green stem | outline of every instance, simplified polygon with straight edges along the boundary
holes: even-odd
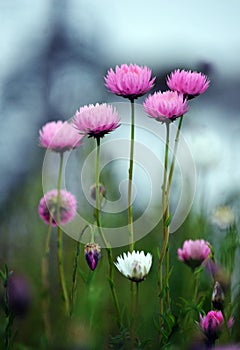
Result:
[[[78,261],[80,253],[80,248],[81,246],[80,241],[82,236],[86,230],[89,226],[90,225],[86,225],[81,232],[79,238],[77,242],[76,249],[76,253],[75,253],[73,269],[72,282],[71,294],[70,303],[70,317],[71,317],[73,313],[75,297],[77,282],[77,277]]]
[[[131,349],[134,350],[135,343],[135,339],[136,327],[138,315],[139,301],[139,282],[135,282],[136,284],[135,304],[135,306],[133,316],[133,320],[131,332]]]
[[[5,350],[10,350],[10,345],[12,333],[12,329],[14,318],[14,316],[12,312],[11,312],[8,317],[7,322],[6,329],[5,327],[4,340]]]
[[[60,226],[61,222],[60,217],[60,195],[62,178],[63,160],[63,154],[61,151],[60,155],[60,159],[59,172],[57,187],[58,192],[57,199],[57,221],[58,227],[57,231],[58,233],[57,246],[58,266],[59,275],[61,288],[62,290],[62,297],[65,304],[65,306],[66,314],[69,315],[69,300],[66,285],[63,266],[62,239],[62,231]]]
[[[161,320],[162,320],[164,304],[163,302],[164,298],[163,284],[162,267],[163,261],[168,244],[169,233],[168,235],[169,229],[167,223],[167,219],[169,215],[169,211],[168,204],[166,200],[166,191],[167,177],[168,163],[169,141],[169,124],[167,121],[166,126],[166,138],[165,145],[164,168],[164,174],[162,188],[162,205],[163,215],[162,219],[163,231],[163,242],[162,251],[161,249],[158,265],[158,280],[159,300],[160,316]],[[162,327],[162,321],[160,323],[160,330]]]
[[[114,283],[114,278],[113,261],[112,250],[110,245],[107,241],[105,237],[101,226],[100,209],[100,201],[99,184],[100,170],[99,172],[100,158],[100,137],[96,138],[97,144],[96,166],[96,219],[98,231],[101,238],[106,248],[107,252],[109,268],[108,280],[115,308],[116,309],[117,321],[119,328],[122,326],[120,310],[118,300]]]
[[[194,286],[193,301],[196,306],[197,304],[198,289],[199,287],[200,274],[199,272],[195,272],[197,273],[194,273]]]
[[[183,120],[183,116],[181,116],[179,122],[174,145],[172,161],[170,166],[169,177],[168,175],[166,194],[166,204],[165,202],[166,208],[166,217],[168,220],[169,216],[169,211],[170,195],[170,191],[172,180],[174,169],[175,164],[178,145],[180,132]],[[166,296],[166,306],[168,310],[170,307],[170,299],[169,278],[169,227],[169,223],[166,228],[166,235],[167,243],[165,257],[165,276]]]
[[[130,239],[129,240],[129,248],[130,252],[132,252],[134,248],[134,242],[133,223],[133,219],[132,198],[132,190],[133,170],[134,150],[134,136],[135,132],[134,113],[134,99],[130,100],[131,104],[131,135],[130,154],[129,167],[128,174],[129,172],[128,189],[128,226]]]
[[[51,329],[49,317],[49,281],[48,277],[49,271],[49,261],[50,243],[52,224],[53,217],[51,214],[46,237],[45,242],[45,250],[44,255],[42,259],[42,288],[43,292],[42,301],[43,317],[45,333],[47,341],[49,342],[51,338]]]

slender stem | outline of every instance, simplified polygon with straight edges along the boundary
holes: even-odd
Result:
[[[199,287],[200,274],[201,273],[198,272],[194,273],[194,285],[193,300],[194,303],[197,304],[198,289]]]
[[[89,226],[90,225],[86,225],[81,232],[78,240],[76,246],[76,253],[75,253],[73,269],[72,282],[71,294],[70,303],[70,317],[71,317],[73,313],[75,297],[77,282],[77,275],[78,261],[80,253],[80,248],[81,246],[80,241],[82,236],[86,230]]]
[[[43,315],[44,327],[47,341],[51,340],[51,328],[49,316],[49,281],[48,277],[49,271],[49,261],[50,243],[52,224],[53,217],[50,214],[50,219],[49,223],[46,237],[45,242],[45,250],[44,255],[42,259],[42,286],[43,292],[42,303]]]
[[[162,219],[163,231],[163,244],[159,259],[158,268],[158,282],[159,298],[160,316],[162,319],[163,311],[163,301],[164,297],[163,284],[162,267],[163,261],[168,244],[168,230],[167,219],[169,215],[168,203],[166,203],[166,191],[167,177],[168,163],[169,141],[169,123],[166,123],[166,136],[165,147],[164,168],[164,174],[162,188],[162,205],[163,215]],[[160,321],[160,328],[162,327],[162,323]]]
[[[131,135],[130,154],[129,167],[128,174],[129,172],[128,188],[128,226],[130,239],[129,242],[129,246],[130,252],[132,252],[134,248],[134,240],[133,223],[133,219],[132,198],[132,190],[133,170],[134,150],[134,136],[135,132],[134,115],[134,99],[130,100],[131,104]]]
[[[107,241],[105,237],[101,226],[100,209],[100,201],[99,180],[100,174],[99,170],[100,158],[100,137],[96,138],[97,144],[96,166],[96,219],[98,231],[101,238],[103,242],[106,247],[108,259],[109,269],[108,280],[113,299],[114,304],[116,311],[117,319],[117,323],[120,329],[121,325],[122,326],[120,310],[119,304],[114,283],[114,278],[113,261],[112,250],[110,245]]]
[[[170,189],[172,181],[173,174],[175,163],[177,150],[179,141],[179,137],[182,124],[183,120],[183,116],[181,116],[180,119],[178,126],[178,127],[175,139],[173,154],[173,156],[171,164],[168,178],[167,191],[167,197],[169,201],[170,192]]]
[[[63,266],[62,239],[62,231],[60,225],[61,222],[60,217],[60,209],[61,211],[60,204],[60,194],[62,178],[63,160],[63,154],[61,151],[60,155],[60,159],[59,172],[57,188],[58,192],[57,201],[57,221],[58,227],[57,231],[58,233],[57,246],[58,266],[59,275],[61,288],[62,290],[62,297],[65,304],[65,309],[67,314],[69,314],[69,300],[66,285]]]
[[[169,217],[169,209],[170,195],[170,191],[172,180],[174,169],[179,139],[180,132],[183,120],[183,116],[181,116],[178,126],[177,132],[176,134],[173,152],[172,162],[171,162],[169,174],[167,182],[167,188],[165,189],[166,193],[166,204],[165,202],[166,208],[166,212],[165,210],[167,220]],[[166,228],[166,232],[165,232],[167,243],[166,247],[165,260],[165,276],[166,296],[166,306],[168,310],[170,307],[170,300],[169,279],[169,223]]]
[[[4,340],[5,350],[10,350],[10,345],[12,333],[12,329],[14,318],[14,316],[12,312],[8,315],[7,322],[7,324],[5,330],[4,336]]]

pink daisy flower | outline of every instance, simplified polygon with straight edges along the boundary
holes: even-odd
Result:
[[[186,96],[187,94],[188,99],[194,98],[195,97],[205,92],[209,86],[210,81],[207,78],[203,73],[188,71],[178,69],[174,71],[167,78],[167,84],[170,89],[174,91],[176,91],[185,95]]]
[[[153,86],[155,81],[155,77],[151,79],[152,70],[145,66],[139,66],[135,64],[131,64],[128,66],[127,64],[123,64],[119,67],[117,64],[115,71],[111,68],[109,70],[105,78],[105,85],[109,90],[115,94],[131,100],[136,99],[141,96],[148,92]]]
[[[200,315],[200,326],[202,330],[210,342],[213,342],[218,338],[221,328],[224,324],[224,319],[223,315],[221,311],[209,311],[206,316],[204,316]]]
[[[145,101],[143,105],[146,112],[149,116],[161,122],[172,121],[181,116],[187,112],[189,107],[188,106],[187,101],[182,94],[178,94],[177,92],[172,91],[160,92],[160,91],[153,94],[154,95],[149,95]]]
[[[39,215],[44,222],[49,225],[50,223],[50,217],[52,217],[52,226],[57,227],[57,205],[58,193],[57,188],[48,192],[41,198],[38,209]],[[60,204],[59,208],[60,212],[60,220],[61,226],[69,222],[73,219],[76,214],[77,204],[75,197],[69,192],[65,190],[60,190]]]
[[[56,152],[62,152],[70,150],[80,146],[82,137],[73,126],[67,122],[59,121],[52,121],[45,124],[39,132],[39,141],[41,146]]]
[[[95,104],[97,105],[82,106],[75,114],[73,121],[73,125],[78,131],[84,135],[88,135],[88,137],[92,137],[97,138],[104,137],[104,135],[116,129],[119,125],[119,119],[118,114],[116,108],[106,104],[107,103],[101,104]]]
[[[182,249],[179,248],[177,252],[178,252],[178,257],[180,261],[182,261],[193,269],[200,266],[210,255],[211,254],[211,250],[207,241],[200,239],[202,240],[186,240],[183,245]]]

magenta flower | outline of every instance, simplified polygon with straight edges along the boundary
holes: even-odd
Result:
[[[100,261],[101,255],[101,249],[99,245],[94,243],[88,243],[85,247],[85,251],[84,249],[85,254],[85,258],[88,265],[91,270],[94,271],[97,266],[99,259]]]
[[[148,96],[143,105],[146,113],[151,117],[161,122],[172,121],[186,113],[188,110],[188,105],[186,100],[183,95],[180,95],[176,92],[171,91],[161,92],[160,91],[155,93],[152,95]]]
[[[205,335],[210,343],[214,343],[215,341],[219,336],[219,334],[224,323],[224,318],[221,311],[209,311],[206,316],[204,316],[200,315],[200,326]]]
[[[151,69],[145,66],[139,66],[135,64],[130,64],[129,66],[126,64],[122,64],[120,67],[116,65],[115,72],[111,67],[109,70],[106,77],[104,78],[106,87],[113,93],[128,99],[132,100],[136,99],[141,96],[148,92],[153,86],[155,81],[155,77],[151,79],[151,73],[152,75]]]
[[[40,216],[45,223],[49,225],[50,223],[50,217],[52,217],[52,226],[57,227],[57,209],[58,191],[55,189],[46,193],[41,199],[39,205],[38,211]],[[74,196],[69,192],[65,190],[60,190],[60,204],[59,208],[60,214],[60,220],[61,226],[71,221],[74,217],[76,213],[77,206],[77,202]]]
[[[183,245],[182,249],[178,248],[178,257],[180,261],[182,261],[193,269],[200,266],[210,255],[211,254],[211,250],[209,246],[209,243],[201,239],[202,240],[194,240],[196,241],[190,240],[186,240]]]
[[[39,141],[41,146],[56,152],[62,152],[70,150],[79,147],[81,143],[81,139],[83,138],[72,125],[67,122],[57,121],[58,122],[52,121],[45,124],[39,132]]]
[[[116,108],[106,104],[106,103],[102,104],[91,105],[82,107],[75,114],[73,121],[73,126],[81,133],[89,137],[93,137],[98,138],[102,137],[106,134],[116,129],[119,125],[119,119],[118,114]]]
[[[178,69],[173,72],[167,78],[167,84],[170,89],[174,91],[176,91],[183,94],[189,98],[187,99],[189,99],[193,98],[205,92],[209,86],[210,81],[207,78],[204,74],[196,72],[188,71]]]

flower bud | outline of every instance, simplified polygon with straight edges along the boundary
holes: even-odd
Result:
[[[206,337],[207,343],[210,344],[214,344],[216,339],[218,339],[222,327],[224,323],[224,319],[221,311],[209,311],[206,316],[202,317],[200,314],[200,326]]]
[[[8,310],[15,316],[17,316],[24,317],[28,311],[30,304],[30,298],[31,300],[30,292],[30,288],[29,284],[26,279],[22,276],[13,274],[11,274],[8,278],[6,282],[6,294]]]
[[[99,245],[95,243],[88,243],[85,247],[85,257],[88,265],[91,270],[94,271],[97,266],[99,259],[100,261],[101,255],[101,249]]]
[[[100,202],[103,198],[103,196],[104,198],[106,193],[105,190],[105,186],[104,188],[103,184],[100,183],[99,186]],[[90,195],[93,200],[96,200],[96,184],[93,184],[90,188]]]
[[[224,293],[223,289],[218,281],[216,281],[213,289],[212,298],[212,304],[215,309],[222,311],[224,306]]]

